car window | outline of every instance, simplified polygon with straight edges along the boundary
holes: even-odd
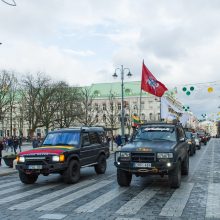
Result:
[[[188,139],[192,138],[192,133],[190,132],[185,132],[186,136]]]
[[[178,127],[177,130],[178,131],[179,139],[185,138],[185,135],[184,130],[180,127]]]
[[[139,129],[135,135],[134,140],[148,140],[152,141],[157,140],[174,141],[176,141],[176,136],[174,128],[170,128],[156,127],[158,128],[152,127],[146,127],[148,128],[143,128]]]
[[[92,144],[96,144],[100,143],[100,141],[98,137],[98,134],[95,132],[90,132],[89,135],[90,143]]]
[[[53,133],[49,133],[46,137],[42,145],[42,146],[49,145],[73,145],[75,146],[79,144],[80,137],[80,133],[78,132],[57,132]]]
[[[87,146],[91,144],[90,143],[89,134],[87,133],[82,133],[82,144],[83,146]]]

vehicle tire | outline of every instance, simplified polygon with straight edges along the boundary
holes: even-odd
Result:
[[[21,171],[19,171],[19,177],[22,183],[27,184],[32,184],[36,182],[38,178],[38,175],[36,174],[27,174]]]
[[[107,164],[106,160],[106,156],[102,154],[103,155],[100,155],[97,162],[99,163],[94,166],[94,167],[97,174],[104,174],[106,170]]]
[[[125,187],[130,185],[132,178],[132,174],[126,171],[119,169],[117,169],[117,181],[120,186]]]
[[[68,167],[64,172],[63,175],[65,184],[66,183],[74,183],[78,182],[78,181],[80,177],[80,165],[78,161],[76,160],[71,160]]]
[[[184,161],[183,162],[181,167],[182,175],[188,175],[189,171],[189,156],[187,152],[187,155]]]
[[[168,175],[170,186],[172,188],[179,188],[181,184],[181,165],[180,161],[178,161],[175,168],[171,171]]]
[[[199,144],[198,149],[199,151],[201,148],[201,144]]]

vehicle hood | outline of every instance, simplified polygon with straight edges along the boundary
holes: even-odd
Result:
[[[144,141],[132,142],[123,146],[122,149],[122,151],[130,151],[153,152],[167,152],[174,148],[176,144],[176,142],[166,141],[162,140],[158,141],[160,140],[156,141]]]
[[[76,149],[74,146],[41,146],[43,147],[39,147],[31,150],[21,152],[20,154],[19,152],[19,156],[30,155],[59,155],[63,153],[64,152]]]

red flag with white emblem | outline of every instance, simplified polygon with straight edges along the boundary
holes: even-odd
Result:
[[[165,85],[156,79],[153,75],[148,69],[143,62],[142,72],[141,89],[142,90],[143,90],[158,97],[162,97],[164,93],[164,92],[168,90]]]

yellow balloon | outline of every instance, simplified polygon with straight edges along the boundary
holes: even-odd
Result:
[[[211,87],[209,87],[208,90],[209,93],[213,92],[213,88]]]
[[[220,112],[218,112],[217,115],[220,115]]]

